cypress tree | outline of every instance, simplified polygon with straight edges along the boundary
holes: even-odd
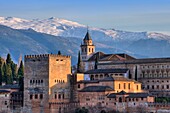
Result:
[[[97,69],[98,57],[96,54],[95,64],[94,68]]]
[[[81,61],[80,51],[79,50],[78,57],[77,70],[77,72],[82,72],[82,68]]]
[[[21,77],[19,76],[23,77],[24,75],[24,69],[23,62],[21,60],[20,66],[18,70],[18,77]]]
[[[11,65],[12,75],[12,79],[16,81],[18,80],[17,77],[17,64],[16,64],[12,62]]]
[[[11,65],[10,64],[6,64],[5,68],[6,66],[6,77],[7,79],[6,84],[12,84],[13,83],[12,74]]]
[[[0,56],[0,85],[2,85],[2,79],[3,75],[2,68],[2,58]]]
[[[23,62],[21,60],[20,66],[18,70],[18,74],[19,80],[20,91],[23,91],[24,87],[24,81],[23,83],[24,73],[24,69]]]
[[[136,65],[135,72],[135,79],[137,82],[137,67]]]
[[[4,63],[2,67],[3,76],[2,77],[2,82],[8,83],[7,82],[6,69],[6,63]]]
[[[9,53],[7,55],[6,64],[11,64],[11,61],[12,63],[11,57]]]

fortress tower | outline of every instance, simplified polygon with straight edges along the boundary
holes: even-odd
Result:
[[[80,48],[81,46],[81,57],[82,61],[86,61],[92,56],[95,51],[95,46],[93,44],[92,39],[88,31],[87,32],[84,39],[83,40],[83,44],[81,44]]]
[[[71,73],[71,57],[69,56],[50,54],[45,54],[41,55],[26,55],[25,58],[25,64],[24,83],[24,106],[26,110],[25,112],[42,113],[49,113],[49,103],[52,102],[57,102],[59,103],[64,102],[68,102],[70,98],[68,78]]]

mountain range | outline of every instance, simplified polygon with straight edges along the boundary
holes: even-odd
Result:
[[[20,55],[24,56],[26,54],[54,53],[56,53],[60,50],[64,54],[72,56],[72,64],[76,64],[78,52],[83,39],[88,29],[91,36],[96,47],[96,51],[102,51],[106,53],[126,53],[138,58],[159,57],[170,57],[170,50],[169,52],[170,44],[170,36],[164,34],[153,32],[150,33],[146,32],[134,32],[111,29],[96,28],[94,27],[88,27],[79,23],[62,19],[52,17],[47,19],[40,20],[40,19],[27,20],[13,17],[0,17],[0,56],[5,57],[7,53],[11,53],[13,60],[17,61]]]

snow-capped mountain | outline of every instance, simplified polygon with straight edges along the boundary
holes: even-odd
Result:
[[[79,46],[87,31],[87,26],[80,24],[76,22],[70,21],[64,19],[54,18],[54,17],[42,20],[38,19],[29,20],[12,17],[0,17],[0,24],[1,24],[6,26],[0,26],[0,56],[9,53],[13,53],[16,58],[21,54],[29,54],[50,53],[50,52],[54,53],[58,50],[62,51],[66,54],[72,55],[74,63],[76,62],[76,59],[79,48]],[[170,43],[170,36],[155,32],[151,33],[145,32],[133,32],[111,29],[106,29],[100,28],[88,27],[88,29],[95,45],[97,51],[103,51],[107,53],[127,53],[133,56],[140,57],[170,57],[170,51],[169,53]]]

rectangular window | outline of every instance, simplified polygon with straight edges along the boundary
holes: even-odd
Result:
[[[137,91],[139,89],[137,84]]]
[[[119,89],[121,89],[121,85],[119,83]]]
[[[128,89],[130,89],[130,82],[128,85]]]
[[[43,94],[40,94],[40,99],[43,99]]]
[[[38,99],[38,95],[36,93],[35,95],[35,99]]]
[[[167,85],[167,89],[169,89],[169,85]]]
[[[124,89],[126,89],[126,83],[124,83]]]
[[[33,96],[31,93],[30,98],[31,101],[33,97]]]
[[[80,88],[80,84],[78,84],[78,88]]]

